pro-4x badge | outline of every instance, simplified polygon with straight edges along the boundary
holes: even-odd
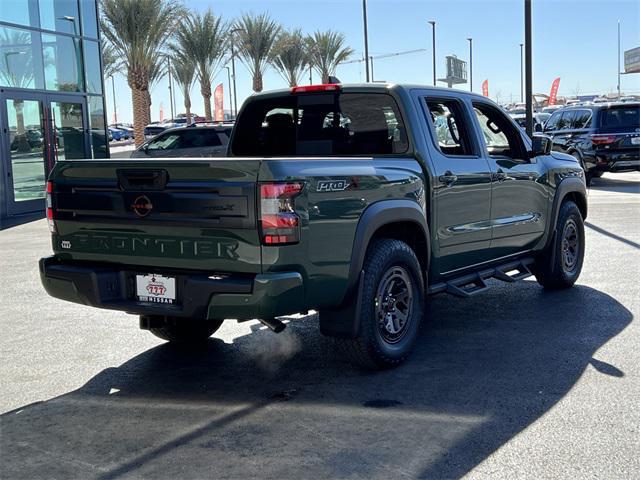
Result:
[[[342,191],[346,189],[349,185],[346,179],[342,179],[338,180],[321,180],[317,182],[317,192],[331,192]]]

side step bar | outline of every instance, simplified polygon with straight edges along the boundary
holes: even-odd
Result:
[[[465,275],[429,286],[427,294],[448,293],[463,298],[469,298],[490,289],[485,280],[491,278],[495,278],[502,281],[510,283],[519,281],[533,275],[529,267],[534,261],[532,258],[527,258],[500,265],[477,272]]]

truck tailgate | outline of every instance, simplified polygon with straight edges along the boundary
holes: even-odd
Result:
[[[243,159],[217,158],[213,160],[180,159],[144,161],[64,161],[57,164],[50,178],[53,183],[52,194],[57,232],[53,237],[53,249],[61,259],[106,262],[155,267],[202,270],[212,272],[258,273],[261,269],[261,249],[257,225],[256,186],[260,159]]]

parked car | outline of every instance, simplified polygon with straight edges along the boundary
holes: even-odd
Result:
[[[586,179],[588,186],[594,178],[599,177],[605,172],[640,171],[640,102],[635,103],[608,103],[566,108],[553,114],[546,123],[544,133],[552,137],[554,150],[571,154],[579,159],[586,173]]]
[[[277,333],[286,327],[277,317],[318,309],[320,332],[334,337],[355,363],[370,368],[396,367],[407,358],[418,337],[426,294],[448,293],[464,299],[490,289],[489,277],[513,283],[533,274],[545,289],[570,288],[581,273],[585,244],[583,220],[588,214],[583,170],[573,156],[551,151],[551,140],[541,135],[530,139],[497,104],[480,95],[442,88],[385,84],[349,85],[332,84],[300,87],[251,95],[241,110],[225,158],[154,159],[147,162],[89,160],[57,162],[49,178],[47,203],[54,255],[40,260],[41,279],[48,294],[68,301],[140,315],[140,326],[171,342],[203,342],[228,319],[257,319]],[[182,132],[200,132],[199,126]]]
[[[125,132],[119,129],[109,127],[109,132],[110,136],[113,141],[120,141],[125,139]]]
[[[534,132],[542,132],[545,124],[551,114],[542,112],[533,114],[534,124]],[[516,114],[511,116],[522,129],[526,129],[526,114]]]
[[[115,124],[110,125],[110,128],[114,128],[124,132],[125,136],[125,139],[130,139],[128,138],[135,139],[134,130],[131,126],[124,124],[117,123]]]
[[[231,126],[186,126],[166,130],[149,140],[132,152],[131,158],[176,157],[219,157],[225,155],[232,130]]]

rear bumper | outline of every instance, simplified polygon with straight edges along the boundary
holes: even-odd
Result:
[[[618,152],[612,152],[603,154],[598,152],[595,156],[596,162],[595,169],[599,171],[612,172],[616,172],[635,171],[640,170],[640,150],[636,151],[622,153]]]
[[[134,314],[216,319],[230,318],[244,320],[255,318],[270,318],[306,310],[304,303],[304,292],[302,276],[296,272],[283,272],[245,276],[224,276],[212,278],[206,274],[165,272],[154,268],[154,273],[175,276],[178,299],[177,305],[153,304],[138,301],[135,297],[135,275],[150,271],[141,271],[139,267],[129,267],[117,265],[91,265],[61,261],[55,257],[45,257],[39,261],[41,281],[48,294],[59,299],[100,308],[125,311]]]

